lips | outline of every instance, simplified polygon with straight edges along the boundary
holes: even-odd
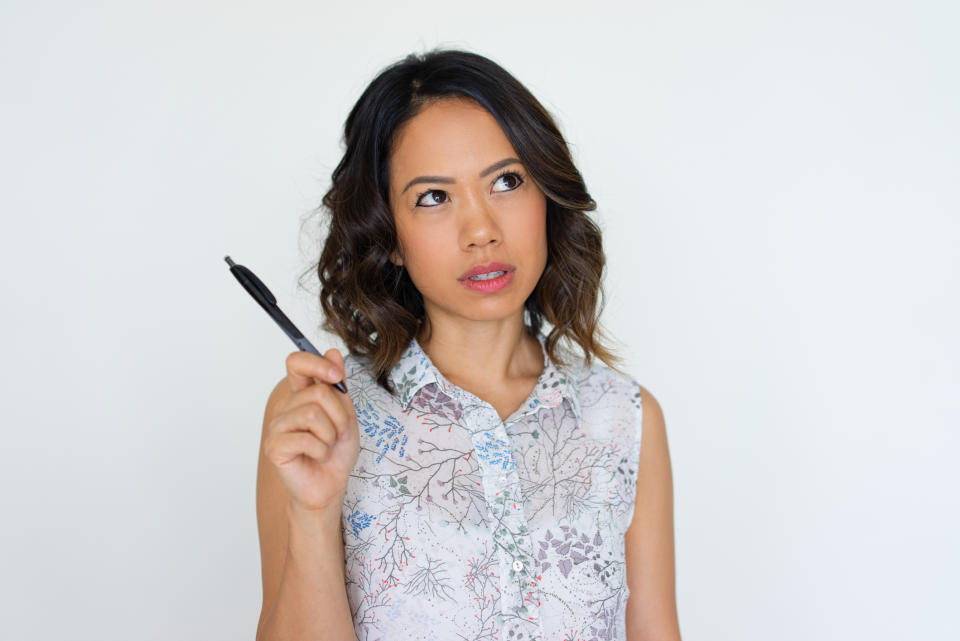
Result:
[[[499,262],[490,262],[492,263],[475,265],[466,272],[460,276],[458,280],[464,280],[476,275],[481,274],[498,271],[502,271],[511,272],[515,270],[515,266]]]

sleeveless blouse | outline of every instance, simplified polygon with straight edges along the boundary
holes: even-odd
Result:
[[[595,360],[588,369],[580,357],[562,368],[546,356],[543,333],[538,333],[545,367],[528,399],[504,422],[492,405],[447,381],[414,339],[389,375],[398,395],[392,396],[377,384],[366,360],[350,353],[344,360],[348,391],[356,408],[362,450],[348,480],[342,514],[346,590],[358,641],[451,640],[625,640],[625,611],[629,590],[626,582],[624,536],[632,520],[642,428],[641,396],[638,383]]]

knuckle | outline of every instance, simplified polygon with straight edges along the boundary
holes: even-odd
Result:
[[[336,434],[335,430],[329,425],[325,425],[317,431],[319,432],[317,437],[320,442],[326,445],[327,441],[334,441]]]
[[[348,423],[350,419],[343,408],[338,406],[333,414],[331,414],[331,421],[340,432]]]
[[[293,371],[299,358],[299,351],[295,351],[288,354],[285,361],[286,367],[288,371]]]
[[[320,421],[324,415],[322,408],[315,404],[312,403],[307,406],[305,413],[308,420],[312,423],[316,423]]]
[[[333,387],[325,383],[319,383],[312,387],[313,400],[318,404],[325,406],[329,403],[332,398]]]

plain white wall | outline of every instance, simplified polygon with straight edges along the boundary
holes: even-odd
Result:
[[[790,2],[657,0],[621,5],[574,3],[165,2],[9,2],[0,6],[0,190],[3,315],[0,571],[0,635],[10,639],[253,639],[260,606],[260,572],[254,498],[257,454],[264,404],[294,346],[238,285],[223,260],[227,254],[254,270],[273,290],[285,311],[322,351],[342,344],[319,332],[319,303],[296,281],[320,250],[301,223],[318,203],[340,154],[341,124],[362,89],[382,67],[410,52],[445,45],[469,48],[499,61],[535,93],[559,121],[598,207],[608,258],[606,325],[625,344],[630,373],[657,396],[665,412],[674,470],[678,608],[684,640],[956,639],[958,587],[960,375],[960,197],[959,5],[946,1],[795,0]]]

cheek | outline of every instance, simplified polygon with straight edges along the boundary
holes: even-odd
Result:
[[[406,268],[413,280],[419,285],[426,285],[431,282],[443,278],[450,270],[446,266],[447,257],[450,252],[450,240],[444,238],[442,234],[420,233],[407,238],[405,244]],[[455,265],[450,269],[456,269]]]
[[[525,243],[530,250],[538,250],[545,251],[547,246],[546,231],[546,208],[545,201],[541,198],[531,198],[531,202],[525,204],[522,212],[515,218],[516,224],[515,231],[518,237],[525,239]]]

